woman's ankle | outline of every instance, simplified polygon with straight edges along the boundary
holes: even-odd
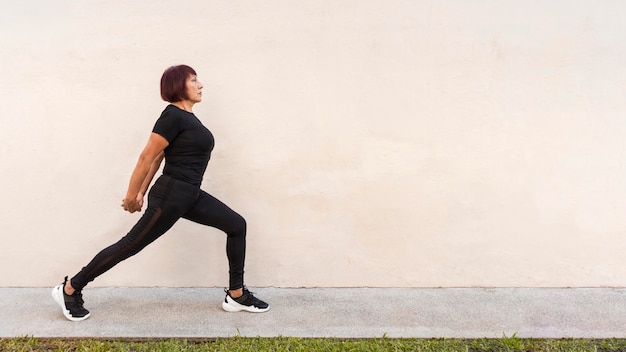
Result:
[[[70,295],[70,296],[75,293],[76,290],[72,287],[70,279],[65,282],[64,288],[64,292],[66,295]]]
[[[243,288],[239,288],[241,289],[230,290],[229,288],[229,295],[233,298],[238,298],[242,296],[243,294]]]

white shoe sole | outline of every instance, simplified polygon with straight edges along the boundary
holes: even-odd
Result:
[[[222,302],[222,307],[224,311],[231,312],[236,312],[245,311],[253,313],[261,313],[266,312],[270,309],[270,305],[269,307],[263,309],[252,306],[248,306],[242,305],[233,300],[228,296],[225,301]]]
[[[53,288],[51,293],[53,298],[61,308],[64,316],[69,320],[72,321],[81,321],[86,319],[90,317],[90,313],[83,317],[72,317],[69,311],[65,308],[63,292],[63,284],[60,284]]]

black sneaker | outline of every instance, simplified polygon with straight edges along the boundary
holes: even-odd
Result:
[[[244,287],[243,290],[243,296],[236,298],[231,297],[228,291],[229,290],[225,290],[226,294],[225,300],[222,304],[222,307],[225,311],[232,312],[246,311],[255,313],[259,313],[269,311],[270,307],[267,303],[255,297],[248,289]]]
[[[64,316],[71,321],[81,321],[86,319],[90,316],[90,312],[83,307],[84,302],[82,298],[82,293],[77,290],[74,294],[70,295],[65,294],[64,288],[68,278],[66,275],[64,282],[53,288],[52,293],[53,299],[61,306]]]

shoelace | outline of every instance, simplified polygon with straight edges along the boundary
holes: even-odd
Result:
[[[244,298],[246,302],[247,301],[251,301],[253,305],[262,302],[262,301],[254,296],[255,292],[250,291],[245,285],[244,285],[242,289],[243,293],[241,297],[238,297],[237,300],[241,299],[239,298]],[[228,295],[228,289],[225,289],[225,291]]]
[[[247,292],[247,299],[249,300],[255,305],[261,302],[263,302],[262,301],[254,296],[254,292],[249,291],[245,286],[243,290],[245,296]]]
[[[84,303],[84,302],[83,298],[82,293],[81,291],[77,291],[76,294],[76,296],[78,300],[79,305],[82,307],[82,306]]]
[[[74,303],[78,306],[83,307],[81,306],[85,303],[84,302],[81,291],[75,291],[75,293],[70,296],[73,297],[74,297],[75,301]]]

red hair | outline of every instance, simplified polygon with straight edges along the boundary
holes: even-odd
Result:
[[[188,99],[189,98],[186,91],[186,82],[189,77],[193,75],[197,75],[194,69],[186,65],[179,65],[177,66],[172,66],[165,70],[162,76],[160,84],[161,96],[163,100],[172,103]]]

